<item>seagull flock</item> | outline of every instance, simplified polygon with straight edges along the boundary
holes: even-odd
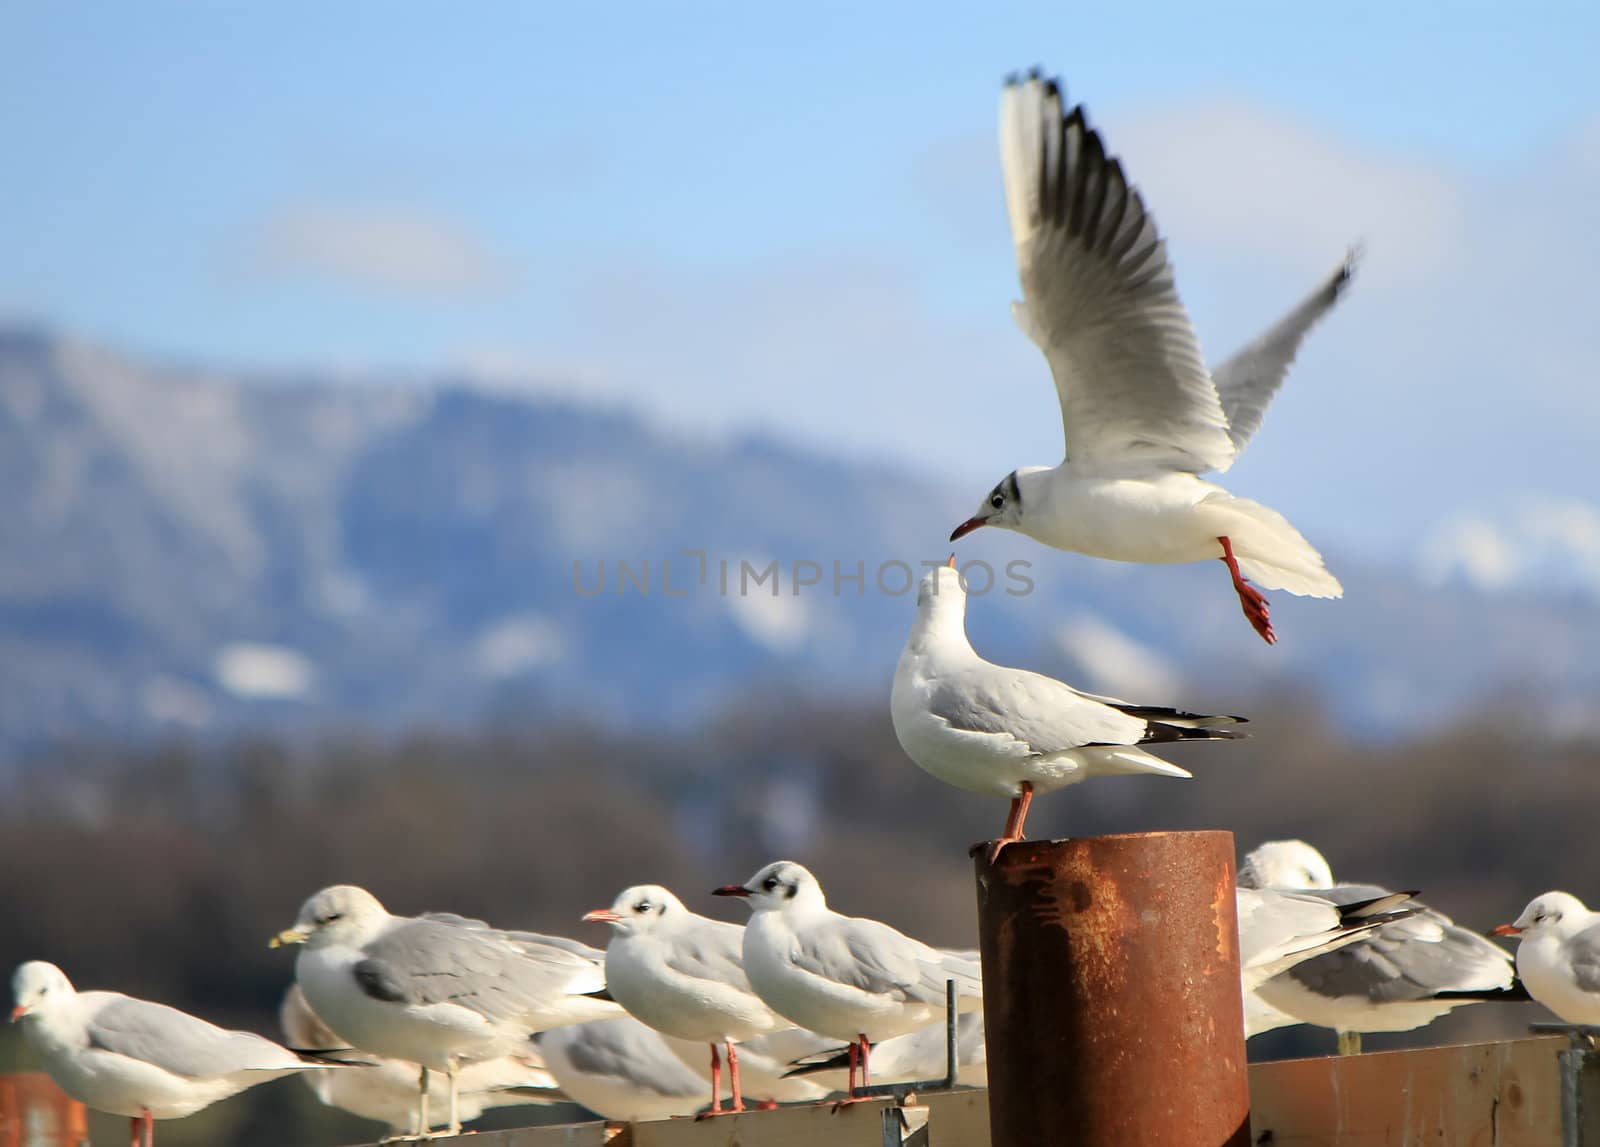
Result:
[[[130,1118],[132,1147],[152,1147],[154,1120],[182,1118],[259,1083],[298,1073],[324,1102],[387,1125],[391,1139],[426,1139],[501,1105],[575,1102],[609,1120],[708,1117],[786,1102],[850,1102],[871,1085],[943,1077],[948,1001],[954,999],[959,1083],[986,1082],[981,970],[976,952],[936,949],[882,922],[832,910],[814,874],[782,859],[713,892],[750,908],[744,926],[703,916],[661,885],[636,884],[581,919],[611,929],[607,948],[445,913],[394,916],[366,889],[343,884],[316,891],[271,943],[299,949],[281,1011],[284,1045],[113,991],[78,991],[57,965],[30,960],[13,973],[13,1011],[37,1060],[65,1091],[96,1110]],[[1343,591],[1314,548],[1278,513],[1201,478],[1228,468],[1259,427],[1305,336],[1343,295],[1355,271],[1354,253],[1277,325],[1213,370],[1207,370],[1153,218],[1080,106],[1066,107],[1059,84],[1034,73],[1007,81],[1000,110],[1000,164],[1023,293],[1014,317],[1050,364],[1063,420],[1067,454],[1058,466],[1014,469],[952,533],[951,542],[985,525],[1015,530],[1055,548],[1140,564],[1222,560],[1249,624],[1269,644],[1278,640],[1261,587],[1332,599]],[[1567,892],[1545,892],[1493,935],[1521,937],[1517,957],[1401,890],[1335,881],[1324,857],[1305,841],[1271,841],[1242,858],[1236,888],[1245,1035],[1303,1022],[1335,1031],[1341,1053],[1359,1050],[1360,1033],[1413,1030],[1467,1003],[1534,998],[1568,1022],[1600,1024],[1600,917]],[[1020,839],[1033,796],[1101,775],[1191,776],[1152,751],[1173,742],[1239,739],[1245,719],[1090,695],[1052,677],[983,660],[965,635],[966,593],[954,556],[921,579],[915,619],[894,675],[889,715],[910,760],[945,783],[1011,801],[1003,832],[988,845],[990,863]]]

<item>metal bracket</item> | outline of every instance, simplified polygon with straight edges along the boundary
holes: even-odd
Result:
[[[1569,1047],[1559,1052],[1562,1141],[1563,1147],[1595,1147],[1600,1144],[1600,1049],[1600,1027],[1580,1024],[1536,1023],[1530,1025],[1530,1031],[1539,1035],[1560,1034],[1568,1036]]]
[[[857,1088],[853,1094],[857,1097],[878,1096],[893,1096],[898,1107],[905,1107],[908,1096],[918,1092],[955,1090],[957,1083],[958,1070],[957,1039],[957,996],[956,983],[952,978],[946,981],[946,1073],[944,1079],[891,1083]]]
[[[882,1141],[883,1147],[927,1147],[930,1143],[929,1121],[930,1113],[928,1108],[895,1106],[882,1111],[883,1130]]]

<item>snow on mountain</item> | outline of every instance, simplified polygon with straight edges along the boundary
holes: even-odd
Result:
[[[167,728],[215,732],[266,721],[285,728],[361,723],[382,727],[556,710],[624,722],[694,722],[743,691],[784,681],[867,705],[883,699],[915,609],[912,587],[923,563],[947,557],[945,538],[971,498],[926,476],[808,452],[768,438],[692,440],[621,412],[447,382],[235,377],[144,362],[22,327],[0,330],[0,752],[64,736],[141,736]],[[1422,576],[1329,558],[1349,590],[1340,603],[1273,597],[1283,643],[1267,650],[1244,625],[1220,564],[1140,568],[1057,553],[1003,531],[982,531],[959,547],[968,581],[993,585],[969,601],[968,628],[983,655],[1144,702],[1238,709],[1274,687],[1317,689],[1346,723],[1381,733],[1412,730],[1514,688],[1553,714],[1583,713],[1600,694],[1600,513],[1583,503],[1546,502],[1442,525],[1427,547]],[[1529,584],[1585,589],[1589,596],[1526,594]]]

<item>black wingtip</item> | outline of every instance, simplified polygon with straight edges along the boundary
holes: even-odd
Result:
[[[615,1002],[614,998],[605,987],[596,991],[582,994],[583,998],[588,998],[604,1002]]]

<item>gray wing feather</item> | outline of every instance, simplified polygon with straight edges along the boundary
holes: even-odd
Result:
[[[585,1075],[624,1080],[634,1086],[666,1097],[697,1096],[704,1092],[705,1084],[699,1075],[681,1062],[659,1034],[629,1015],[575,1025],[540,1034],[538,1038],[541,1047],[558,1045],[573,1069]]]
[[[861,918],[839,917],[829,927],[801,936],[796,965],[824,977],[874,994],[894,996],[902,1000],[936,1004],[944,1003],[946,979],[955,979],[960,996],[981,996],[981,973],[976,964],[931,948],[878,921]]]
[[[1337,270],[1308,297],[1270,329],[1217,367],[1212,373],[1228,422],[1228,430],[1237,451],[1242,451],[1263,420],[1267,408],[1280,387],[1307,332],[1339,301],[1353,276],[1360,252],[1352,247]]]
[[[683,928],[674,933],[665,963],[672,969],[686,976],[732,985],[746,992],[753,992],[743,967],[742,949],[744,929],[740,926],[706,918],[697,918],[691,928]]]
[[[1574,980],[1580,989],[1590,992],[1600,992],[1600,928],[1590,928],[1572,937],[1566,945],[1573,970]]]
[[[226,1030],[166,1005],[116,995],[94,1011],[86,1030],[92,1047],[148,1063],[179,1076],[194,1079],[210,1079],[250,1070],[285,1070],[302,1066],[297,1056],[273,1042],[253,1033]]]
[[[353,971],[362,988],[381,999],[412,1004],[455,1003],[497,1021],[514,1019],[545,1006],[556,997],[586,993],[603,988],[603,970],[562,947],[533,942],[489,929],[433,918],[418,918],[396,926],[363,947],[364,958]]]
[[[1069,459],[1086,463],[1157,463],[1192,470],[1226,469],[1234,457],[1224,412],[1176,288],[1164,241],[1138,193],[1087,121],[1081,105],[1066,113],[1057,83],[1036,76],[1009,84],[1003,93],[1000,129],[1002,163],[1008,211],[1026,303],[1017,309],[1019,322],[1046,354],[1059,395]]]
[[[1510,953],[1475,933],[1454,924],[1446,915],[1409,900],[1413,915],[1383,926],[1356,943],[1297,965],[1286,973],[1308,989],[1329,997],[1364,997],[1376,1003],[1425,999],[1442,992],[1477,991],[1509,987],[1514,976]],[[1333,889],[1307,892],[1342,905],[1383,895],[1388,891],[1374,885],[1340,885]]]
[[[930,696],[930,710],[953,728],[964,731],[1010,735],[1038,755],[1048,755],[1095,744],[1133,745],[1139,743],[1148,729],[1148,723],[1080,694],[1065,684],[1043,675],[985,664],[976,672],[945,676],[934,683]]]

